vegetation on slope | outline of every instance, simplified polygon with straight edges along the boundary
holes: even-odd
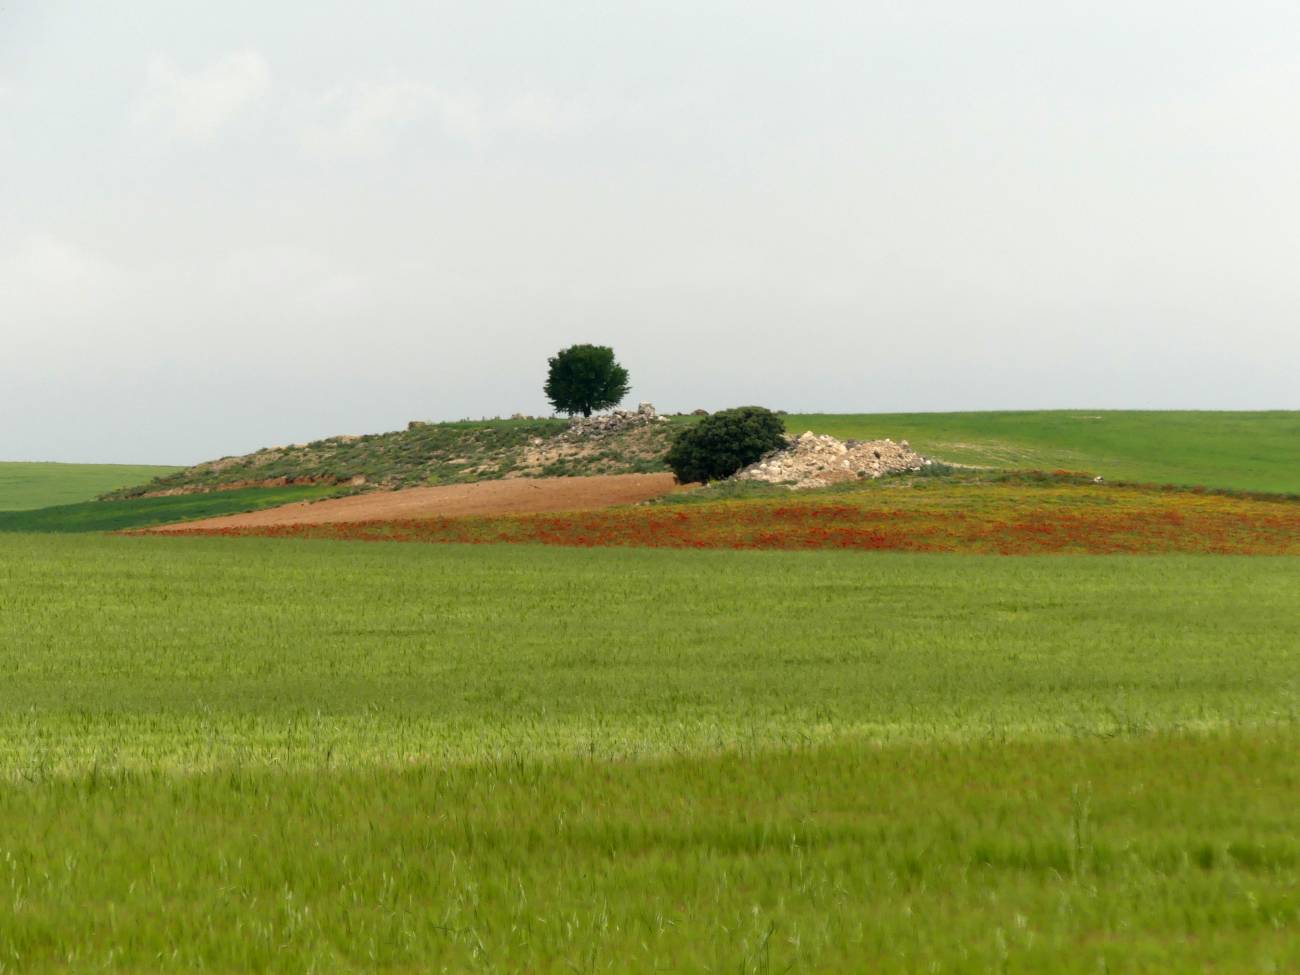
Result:
[[[1004,469],[1063,469],[1092,472],[1111,479],[1300,494],[1300,412],[1120,411],[1083,410],[790,416],[786,428],[795,433],[807,429],[845,439],[905,438],[922,454],[950,462]]]
[[[1300,596],[1300,559],[968,559],[804,553],[597,551],[16,535],[0,538],[0,836],[0,874],[13,894],[0,914],[0,961],[17,970],[96,970],[845,971],[1285,971],[1300,966],[1300,845],[1294,829],[1296,726],[1294,608]]]
[[[178,471],[176,467],[130,465],[0,462],[0,512],[24,510],[88,501],[107,492]]]
[[[413,424],[408,430],[357,437],[337,437],[308,444],[269,448],[247,456],[225,458],[182,470],[124,490],[109,493],[108,498],[138,497],[160,493],[214,490],[237,486],[295,483],[347,483],[357,481],[367,486],[396,488],[493,479],[509,476],[565,476],[583,474],[645,473],[666,470],[663,459],[672,436],[670,424],[648,426],[630,432],[569,442],[561,437],[569,427],[565,420],[539,419]]]
[[[341,490],[331,485],[281,488],[232,490],[220,492],[112,501],[95,501],[14,512],[0,512],[0,532],[33,532],[66,533],[127,530],[245,512],[337,495]]]
[[[994,468],[1089,471],[1109,479],[1300,494],[1300,412],[1253,413],[1118,411],[1044,411],[946,414],[790,415],[785,428],[794,435],[808,429],[846,439],[906,439],[925,456],[952,463]],[[413,425],[409,430],[358,437],[339,437],[304,445],[270,448],[242,457],[222,458],[110,494],[119,498],[166,492],[207,491],[235,486],[363,482],[366,486],[392,488],[520,476],[555,476],[662,471],[674,434],[697,421],[692,417],[674,417],[673,422],[572,443],[563,438],[568,423],[557,419],[477,421]]]

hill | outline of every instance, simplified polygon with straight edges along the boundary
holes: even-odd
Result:
[[[807,429],[845,439],[906,438],[920,453],[953,463],[999,468],[1088,471],[1111,479],[1284,493],[1300,493],[1300,412],[1134,411],[1081,410],[950,413],[800,415],[788,417],[787,427],[796,433]]]
[[[993,468],[1087,471],[1110,479],[1281,493],[1300,493],[1300,412],[1013,411],[1007,412],[883,414],[794,414],[786,417],[787,430],[796,434],[807,430],[844,439],[906,439],[924,455],[952,463]],[[503,478],[658,472],[665,469],[662,458],[675,432],[696,420],[686,416],[574,437],[566,421],[555,419],[492,420],[413,424],[406,430],[357,437],[341,436],[306,444],[275,447],[169,472],[107,494],[112,499],[263,486],[354,483],[358,486],[396,488]]]
[[[107,492],[175,472],[179,468],[166,466],[11,462],[0,462],[0,511],[19,511],[89,501]]]
[[[310,443],[267,448],[249,455],[223,458],[164,475],[126,489],[108,492],[110,499],[199,492],[233,488],[303,484],[347,484],[388,489],[497,479],[509,476],[542,477],[660,472],[666,469],[662,459],[679,419],[630,420],[614,429],[594,428],[578,436],[566,421],[555,419],[495,420],[411,424],[406,430],[362,436],[340,436]]]

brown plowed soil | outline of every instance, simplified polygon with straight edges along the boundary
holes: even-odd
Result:
[[[590,510],[649,500],[667,494],[677,486],[671,473],[499,480],[378,492],[314,502],[301,502],[263,510],[151,528],[149,534],[199,530],[309,524],[329,524],[404,519]]]

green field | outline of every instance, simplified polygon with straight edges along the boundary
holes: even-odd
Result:
[[[43,463],[29,462],[0,462],[0,512],[32,509],[88,501],[102,494],[128,485],[141,483],[179,469],[174,467],[131,465]]]
[[[0,552],[0,970],[426,971],[1031,972],[1289,971],[1300,965],[1300,633],[1300,559],[1222,557],[994,558],[845,553],[717,552],[388,545],[289,541],[3,535]]]
[[[126,530],[243,512],[333,496],[342,490],[332,485],[276,488],[254,488],[207,493],[114,501],[94,501],[17,511],[0,511],[0,532],[82,533]]]
[[[832,415],[795,415],[787,418],[787,428],[795,434],[807,429],[845,439],[906,438],[921,453],[952,462],[1003,468],[1061,469],[1087,471],[1115,479],[1289,493],[1300,492],[1300,412],[1118,411],[1054,411]]]

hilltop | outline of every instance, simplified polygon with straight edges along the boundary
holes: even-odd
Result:
[[[405,430],[362,436],[338,436],[310,443],[265,448],[249,455],[227,457],[168,473],[136,486],[106,493],[105,499],[153,497],[255,487],[279,487],[295,485],[348,485],[358,489],[393,489],[519,477],[551,477],[662,472],[667,469],[662,459],[675,431],[687,418],[656,417],[653,412],[617,414],[571,425],[569,421],[550,418],[532,418],[432,423],[413,421]]]

